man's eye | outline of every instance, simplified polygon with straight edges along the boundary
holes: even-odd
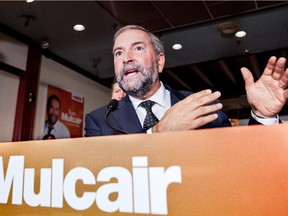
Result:
[[[117,51],[113,54],[117,57],[118,57],[123,53],[121,51]]]
[[[142,46],[139,46],[135,47],[136,52],[137,51],[140,51],[144,49]]]

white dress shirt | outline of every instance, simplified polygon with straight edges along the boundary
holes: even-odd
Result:
[[[251,109],[251,115],[255,120],[264,125],[272,125],[279,124],[279,117],[280,116],[276,115],[276,118],[261,118],[255,115]]]
[[[159,120],[162,118],[165,113],[171,106],[171,102],[170,91],[166,90],[162,82],[161,81],[161,85],[157,92],[148,99],[146,100],[151,100],[157,103],[153,104],[152,111]],[[145,101],[143,100],[137,99],[133,97],[129,96],[137,115],[142,127],[143,127],[144,120],[146,116],[146,111],[144,107],[139,106],[141,102]],[[147,133],[151,133],[151,129],[150,128],[147,132]]]
[[[59,138],[70,138],[70,133],[68,129],[63,123],[58,120],[57,121],[54,126],[50,133],[54,135],[56,139]],[[44,130],[44,134],[43,136],[47,134],[48,132],[48,124],[46,120],[45,122]]]

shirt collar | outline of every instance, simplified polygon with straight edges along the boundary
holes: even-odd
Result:
[[[167,101],[170,101],[170,98],[169,91],[165,89],[165,88],[162,82],[160,82],[160,87],[155,94],[154,94],[149,98],[146,100],[151,100],[155,102],[159,105],[165,108],[166,108],[167,104]],[[132,103],[134,108],[137,109],[139,105],[143,100],[138,99],[133,97],[129,95],[129,99],[130,99]]]
[[[59,130],[60,124],[58,119],[54,125],[52,131],[54,128],[55,131]],[[49,126],[48,121],[46,121],[46,126],[48,129]]]

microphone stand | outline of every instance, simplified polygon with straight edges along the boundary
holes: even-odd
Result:
[[[127,134],[129,133],[119,128],[116,128],[113,126],[111,124],[108,120],[108,118],[109,114],[117,109],[118,105],[118,101],[116,99],[112,99],[109,103],[107,107],[107,110],[104,120],[108,127],[109,127],[115,131],[120,133],[123,134]]]

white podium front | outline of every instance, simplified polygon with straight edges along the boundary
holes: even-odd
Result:
[[[155,134],[151,135],[141,134],[37,141],[0,143],[0,215],[39,215],[43,216],[74,215],[133,215],[216,216],[288,216],[288,124],[282,124],[275,126],[248,126]]]

